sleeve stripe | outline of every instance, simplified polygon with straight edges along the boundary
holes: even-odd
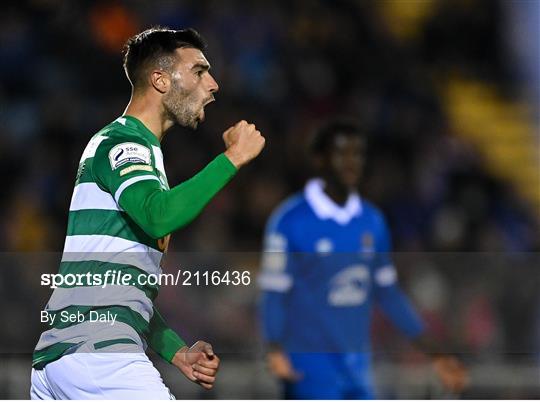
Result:
[[[159,182],[159,180],[156,176],[152,175],[142,175],[144,176],[139,176],[131,178],[123,182],[119,187],[115,193],[114,198],[118,204],[119,206],[119,199],[124,190],[133,184],[140,181],[149,180],[155,180]]]
[[[378,285],[382,287],[394,285],[397,281],[397,273],[393,265],[386,265],[381,267],[376,271],[375,276],[375,280]]]
[[[293,280],[291,276],[286,274],[266,274],[264,273],[258,277],[258,284],[261,289],[265,291],[273,291],[277,292],[284,293],[290,290],[293,284]]]

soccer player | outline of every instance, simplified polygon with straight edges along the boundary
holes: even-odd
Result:
[[[124,70],[132,86],[131,99],[123,115],[102,129],[92,137],[81,158],[69,211],[67,234],[59,274],[91,274],[92,278],[115,278],[107,272],[143,278],[161,273],[160,260],[167,247],[170,233],[185,226],[196,217],[213,197],[231,180],[238,170],[261,152],[265,141],[253,124],[241,121],[223,133],[226,150],[190,179],[172,188],[168,185],[160,143],[167,130],[175,124],[195,129],[204,118],[204,106],[213,101],[218,85],[209,72],[210,66],[204,54],[205,44],[196,30],[173,30],[157,27],[145,31],[128,40],[125,51]],[[159,288],[137,279],[126,285],[115,282],[103,287],[93,280],[81,286],[62,286],[55,289],[46,307],[50,329],[41,335],[33,356],[31,398],[36,399],[168,399],[172,396],[144,351],[147,345],[174,365],[189,379],[208,389],[212,388],[220,364],[209,343],[199,341],[190,347],[168,326],[152,304]]]
[[[361,129],[353,124],[341,121],[334,121],[321,129],[314,138],[311,150],[321,177],[308,181],[303,192],[286,200],[271,216],[266,230],[262,272],[259,282],[263,290],[261,306],[263,333],[268,349],[267,357],[270,370],[283,382],[285,398],[294,399],[370,399],[374,397],[371,373],[369,332],[373,306],[377,302],[395,325],[427,353],[433,352],[433,344],[425,334],[425,326],[398,285],[396,271],[388,254],[391,250],[389,234],[384,218],[380,211],[356,192],[361,177],[366,143]],[[439,354],[434,356],[435,367],[445,386],[454,391],[460,391],[466,382],[466,371],[455,357]]]

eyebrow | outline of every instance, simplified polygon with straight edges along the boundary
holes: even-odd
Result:
[[[209,64],[203,63],[196,63],[191,69],[193,70],[199,68],[203,69],[204,70],[210,70],[211,66]]]

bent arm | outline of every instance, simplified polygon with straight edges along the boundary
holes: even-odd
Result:
[[[168,327],[160,313],[154,307],[154,313],[151,319],[149,333],[147,337],[148,346],[152,349],[167,362],[171,363],[176,352],[186,345],[186,344],[175,331]]]
[[[262,292],[259,310],[261,329],[263,339],[269,349],[280,349],[285,337],[285,323],[287,315],[287,305],[289,294],[294,282],[294,266],[296,262],[289,250],[290,250],[289,238],[284,234],[287,230],[282,230],[283,222],[276,222],[271,218],[266,231],[264,243],[264,250],[262,258],[262,271],[258,279],[258,284]]]
[[[425,324],[422,319],[413,306],[409,299],[401,289],[398,284],[397,272],[393,264],[390,253],[392,248],[388,229],[383,216],[379,214],[379,231],[378,236],[379,246],[376,258],[376,263],[378,266],[375,271],[374,284],[375,298],[384,312],[398,329],[399,329],[411,339],[419,337],[425,330]]]
[[[236,169],[224,154],[220,154],[202,170],[190,179],[169,190],[162,189],[159,180],[140,180],[128,186],[116,197],[120,205],[131,218],[152,238],[160,238],[190,223],[203,209],[216,194],[229,182],[236,173]]]
[[[259,307],[261,319],[263,340],[270,349],[280,348],[283,340],[283,336],[285,313],[285,302],[286,294],[272,291],[265,291],[262,295],[262,299]]]
[[[411,339],[415,339],[424,333],[425,329],[425,324],[405,294],[396,284],[386,286],[382,286],[377,289],[377,301],[384,312],[389,318],[395,326]]]

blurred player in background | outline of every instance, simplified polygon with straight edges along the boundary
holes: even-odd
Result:
[[[357,193],[364,162],[366,140],[360,128],[348,122],[335,121],[322,128],[314,138],[311,151],[320,177],[308,181],[303,192],[288,199],[274,212],[267,225],[262,273],[259,279],[263,292],[261,308],[263,333],[268,349],[268,365],[273,374],[283,381],[285,397],[291,399],[368,399],[374,397],[370,349],[370,325],[374,303],[380,305],[392,322],[424,351],[432,356],[436,371],[446,388],[457,393],[465,386],[467,372],[455,357],[434,353],[433,342],[427,337],[424,323],[398,286],[397,275],[389,254],[391,249],[389,232],[382,213]]]
[[[188,181],[170,189],[166,177],[160,143],[167,130],[175,124],[195,129],[204,118],[204,106],[213,101],[218,85],[209,72],[210,66],[204,55],[205,44],[196,31],[152,28],[137,35],[128,41],[124,61],[125,72],[132,86],[131,99],[124,114],[92,137],[81,158],[70,208],[67,235],[59,274],[103,274],[107,271],[126,274],[136,277],[161,274],[160,260],[168,245],[170,233],[187,225],[232,178],[239,168],[257,156],[264,146],[264,139],[252,124],[242,121],[222,134],[227,149]],[[147,345],[178,368],[186,377],[207,389],[212,388],[220,362],[209,343],[199,341],[190,348],[165,322],[153,305],[159,288],[134,281],[127,285],[110,284],[104,288],[90,282],[74,287],[63,286],[55,289],[46,307],[50,329],[42,334],[34,352],[31,394],[32,399],[169,399],[171,394],[144,351]],[[90,318],[97,315],[105,321],[91,322]],[[65,319],[71,313],[74,320]]]

